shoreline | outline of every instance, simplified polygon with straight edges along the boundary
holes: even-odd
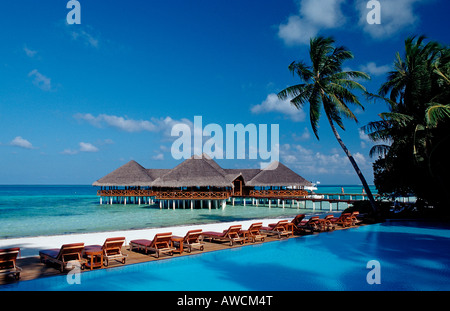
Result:
[[[241,225],[244,230],[248,228],[254,222],[262,222],[264,227],[271,223],[275,223],[282,219],[292,220],[294,217],[279,217],[277,218],[271,218],[231,221],[229,222],[218,222],[206,224],[185,225],[175,226],[140,229],[117,230],[113,231],[78,233],[28,237],[0,239],[0,248],[20,247],[20,258],[24,258],[38,256],[40,250],[56,248],[59,249],[63,244],[76,243],[83,243],[86,245],[103,245],[106,238],[117,237],[125,237],[126,241],[124,245],[128,245],[129,241],[136,239],[153,239],[154,235],[158,233],[170,232],[174,235],[183,236],[190,230],[197,229],[201,229],[204,231],[221,231],[225,230],[232,225]]]

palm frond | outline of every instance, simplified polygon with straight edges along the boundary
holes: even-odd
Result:
[[[434,104],[428,108],[427,109],[425,113],[426,121],[427,125],[433,127],[437,126],[438,122],[450,118],[450,105]]]
[[[369,152],[369,156],[372,158],[377,155],[379,156],[386,157],[391,147],[392,146],[386,145],[381,144],[379,145],[373,145]]]

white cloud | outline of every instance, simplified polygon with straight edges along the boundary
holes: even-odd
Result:
[[[357,163],[359,167],[360,166],[365,166],[367,162],[367,161],[364,155],[358,152],[356,152],[353,156],[353,157]]]
[[[422,2],[426,2],[426,0],[400,0],[380,1],[381,13],[381,24],[368,24],[366,18],[369,11],[367,8],[367,0],[358,0],[356,6],[360,13],[360,18],[359,25],[362,26],[364,31],[368,33],[374,38],[382,39],[393,36],[395,34],[405,29],[411,32],[419,22],[419,18],[415,12],[414,12],[416,4]]]
[[[10,145],[19,147],[27,149],[34,149],[33,145],[27,140],[21,137],[22,136],[16,136],[10,143]]]
[[[79,40],[85,44],[85,45],[96,48],[99,48],[99,38],[89,33],[93,30],[90,27],[89,32],[85,30],[72,30],[70,33],[73,40]],[[73,26],[69,26],[72,27],[73,29]]]
[[[308,44],[311,37],[316,36],[321,29],[327,29],[341,27],[345,22],[345,18],[341,11],[341,5],[346,0],[304,0],[300,2],[299,14],[290,16],[286,23],[278,25],[278,35],[287,45],[304,44]]]
[[[193,123],[184,118],[179,121],[175,120],[170,117],[160,118],[152,118],[149,120],[137,120],[126,117],[105,114],[101,114],[96,117],[89,113],[84,114],[78,113],[73,116],[76,120],[86,121],[93,126],[101,128],[105,127],[111,127],[128,132],[140,132],[144,131],[153,132],[162,132],[166,136],[170,137],[171,130],[174,125],[180,123],[188,124],[193,129]]]
[[[79,120],[84,120],[88,122],[92,125],[98,127],[103,127],[104,125],[116,128],[125,131],[129,132],[152,131],[156,131],[157,129],[155,125],[150,122],[146,120],[135,120],[117,116],[111,115],[101,114],[96,117],[89,113],[83,114],[78,113],[74,117]]]
[[[29,49],[29,47],[28,49],[26,45],[24,48],[24,51],[28,57],[33,58],[37,53],[37,51]]]
[[[28,77],[34,77],[33,83],[41,89],[45,91],[50,91],[52,88],[51,83],[51,79],[47,77],[42,74],[36,69],[33,69],[28,75]]]
[[[368,135],[364,133],[365,132],[360,129],[359,130],[359,137],[361,141],[360,143],[361,147],[361,148],[365,148],[367,143],[372,144],[373,144],[372,140],[370,139]]]
[[[291,134],[291,138],[295,141],[304,141],[308,140],[311,136],[309,131],[307,127],[305,127],[302,133],[299,136],[297,133],[293,133]]]
[[[162,153],[158,153],[158,154],[152,157],[152,159],[157,160],[164,160],[164,154]]]
[[[305,114],[302,109],[298,109],[290,103],[290,99],[280,100],[276,94],[272,93],[271,92],[261,104],[252,106],[251,108],[251,112],[257,114],[261,113],[276,112],[283,114],[295,122],[300,122],[305,120]]]
[[[317,179],[324,178],[332,178],[333,175],[337,177],[348,176],[354,177],[356,174],[349,160],[342,150],[334,148],[330,149],[328,153],[325,153],[308,148],[300,144],[284,144],[280,146],[280,161],[289,164],[290,168],[295,170],[301,175],[308,179],[309,178]],[[371,163],[361,152],[356,152],[353,156],[361,170],[370,174],[372,171]]]
[[[82,142],[80,142],[79,145],[79,149],[73,150],[75,149],[66,149],[61,152],[61,154],[72,155],[78,154],[80,152],[98,152],[99,150],[97,147],[90,143]]]
[[[78,150],[66,149],[62,151],[61,154],[73,155],[78,153],[79,152]]]
[[[99,149],[90,143],[80,142],[79,144],[80,148],[80,152],[98,152],[99,150]]]
[[[279,25],[278,36],[284,40],[285,44],[289,45],[304,44],[309,44],[310,38],[315,36],[318,32],[318,27],[315,26],[302,19],[298,16],[290,16],[286,24]]]
[[[393,68],[389,65],[387,65],[377,66],[375,62],[370,62],[365,65],[361,65],[360,68],[360,70],[369,74],[370,75],[378,76],[381,75],[385,74],[391,70]]]

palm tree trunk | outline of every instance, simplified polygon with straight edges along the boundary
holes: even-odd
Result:
[[[377,218],[378,214],[378,209],[375,201],[368,185],[362,173],[352,155],[343,142],[332,121],[329,115],[326,113],[329,122],[331,126],[333,132],[338,142],[345,153],[349,159],[359,178],[367,195],[371,205],[373,213]]]

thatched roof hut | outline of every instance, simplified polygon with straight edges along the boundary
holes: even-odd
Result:
[[[93,186],[150,186],[154,179],[148,174],[147,170],[135,161],[133,159],[127,163],[112,172],[100,179],[93,183]]]
[[[297,187],[308,186],[312,186],[312,184],[280,162],[274,161],[256,175],[251,180],[246,183],[247,186],[257,186],[261,187],[274,186],[292,186]]]
[[[227,179],[223,170],[216,162],[209,158],[194,156],[186,160],[174,168],[154,181],[152,185],[156,187],[193,187],[197,186],[202,187],[210,186],[215,187],[231,187],[231,182]]]
[[[311,186],[311,183],[278,161],[273,162],[263,170],[257,169],[223,169],[212,159],[206,153],[199,156],[195,155],[181,163],[172,169],[145,169],[135,161],[131,161],[93,183],[93,186],[134,186],[171,188],[192,187],[233,187],[233,183],[238,177],[242,176],[245,186],[256,187],[263,187],[280,186],[293,187]]]

